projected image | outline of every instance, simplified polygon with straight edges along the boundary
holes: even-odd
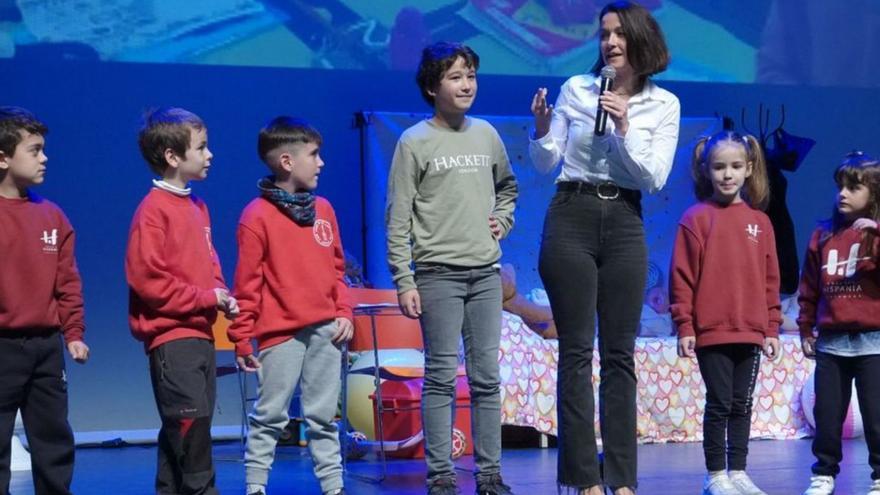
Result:
[[[481,56],[483,73],[566,76],[588,70],[597,56],[597,14],[606,1],[587,0],[207,0],[0,0],[0,57],[43,57],[112,61],[374,70],[414,70],[423,45],[442,39],[469,43]],[[869,43],[880,18],[880,4],[870,0],[856,0],[843,6],[822,0],[787,1],[743,0],[735,2],[706,2],[702,0],[646,0],[640,1],[662,25],[673,54],[673,63],[661,79],[724,82],[768,82],[873,86],[877,84],[876,43]],[[846,41],[847,59],[831,55],[842,42],[841,25],[853,36],[866,38],[860,42]],[[847,62],[846,79],[828,80],[825,76],[833,64]]]

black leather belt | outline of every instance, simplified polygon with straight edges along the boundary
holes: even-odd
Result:
[[[623,200],[635,203],[639,203],[641,199],[641,191],[622,188],[611,182],[604,182],[597,185],[588,182],[580,181],[565,181],[557,183],[557,192],[569,192],[579,194],[590,194],[605,200]]]

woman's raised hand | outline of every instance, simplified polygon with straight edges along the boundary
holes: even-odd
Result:
[[[534,116],[535,130],[535,139],[539,139],[543,137],[549,132],[553,106],[547,104],[547,88],[539,88],[532,99],[531,110]]]

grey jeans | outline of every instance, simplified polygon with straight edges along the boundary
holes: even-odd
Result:
[[[341,359],[340,350],[331,340],[338,328],[334,320],[302,328],[291,339],[260,352],[259,359],[261,366],[258,370],[259,383],[258,398],[249,420],[249,427],[245,460],[247,484],[267,484],[269,471],[273,462],[278,438],[289,420],[288,411],[296,385],[300,382],[302,402],[307,430],[308,445],[314,464],[314,471],[324,493],[343,487],[342,470],[338,429],[334,419],[339,398]]]
[[[498,267],[467,268],[438,265],[418,265],[415,276],[422,307],[421,324],[425,349],[425,380],[422,395],[422,413],[428,481],[455,476],[454,466],[451,458],[456,379],[459,343],[463,338],[467,374],[471,398],[471,422],[478,479],[500,473],[501,441],[501,415],[499,357],[502,303],[501,282]]]

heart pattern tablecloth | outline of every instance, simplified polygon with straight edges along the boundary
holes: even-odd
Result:
[[[638,433],[640,442],[701,441],[705,389],[696,360],[677,358],[675,338],[638,338],[636,344],[635,358],[638,383]],[[500,358],[502,407],[502,424],[532,427],[541,432],[553,435],[557,433],[556,394],[558,343],[554,340],[545,340],[528,329],[519,317],[505,312],[503,318]],[[799,438],[812,434],[801,408],[800,391],[813,370],[814,362],[804,357],[797,336],[781,336],[783,356],[777,363],[762,359],[754,397],[751,437],[779,439]],[[599,358],[595,351],[593,373],[594,393],[598,402]]]

